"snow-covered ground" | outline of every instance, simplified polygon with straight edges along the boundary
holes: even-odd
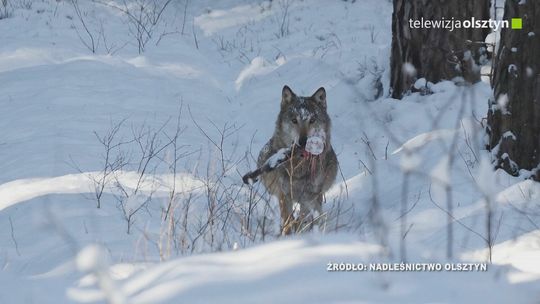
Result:
[[[302,303],[535,303],[540,297],[540,184],[527,180],[492,171],[488,152],[482,150],[482,125],[491,91],[486,83],[460,87],[449,81],[428,85],[433,94],[414,93],[399,101],[388,98],[392,6],[389,1],[367,0],[352,2],[334,0],[274,1],[223,0],[171,1],[155,26],[148,22],[141,31],[136,1],[127,1],[133,18],[126,16],[124,1],[77,1],[81,20],[70,0],[8,0],[9,18],[0,19],[0,303],[110,302],[115,303]],[[342,172],[326,196],[326,225],[321,230],[290,237],[278,237],[279,216],[277,202],[268,197],[259,183],[252,188],[242,184],[241,175],[255,168],[254,158],[272,134],[282,88],[287,83],[298,95],[309,95],[323,85],[328,93],[328,110],[333,122],[332,141]],[[410,271],[327,272],[327,263],[398,263],[403,260],[420,263],[488,263],[488,272]],[[102,142],[112,133],[108,167],[103,174],[106,151]],[[153,32],[140,53],[136,33]],[[448,259],[448,231],[452,231],[451,255]],[[103,184],[99,209],[95,191]]]

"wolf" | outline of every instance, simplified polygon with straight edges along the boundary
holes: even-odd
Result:
[[[276,121],[273,135],[259,153],[257,164],[260,168],[273,156],[284,148],[298,147],[302,153],[294,153],[286,162],[261,176],[262,182],[270,194],[278,198],[281,218],[281,234],[287,234],[295,233],[312,227],[322,215],[323,194],[328,190],[335,180],[338,168],[338,160],[331,144],[331,120],[327,112],[326,91],[322,86],[311,96],[307,97],[297,96],[286,84],[282,90],[280,113]],[[322,139],[322,150],[317,151],[316,155],[305,149],[312,137]]]

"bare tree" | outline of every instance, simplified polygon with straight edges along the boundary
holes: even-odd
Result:
[[[453,19],[461,21],[475,19],[489,19],[490,0],[466,1],[453,0],[445,1],[401,0],[393,0],[394,9],[392,17],[391,84],[391,94],[393,98],[400,98],[410,90],[416,79],[424,78],[431,82],[437,82],[444,79],[449,80],[460,75],[466,81],[473,83],[480,80],[480,75],[475,66],[474,59],[478,60],[485,52],[485,47],[477,42],[483,42],[490,29],[460,28],[452,30],[444,28],[419,28],[411,27],[411,21]]]
[[[171,138],[166,141],[162,141],[164,129],[170,121],[168,119],[158,130],[154,130],[148,126],[144,125],[137,129],[132,127],[133,141],[137,147],[135,153],[138,157],[134,164],[137,174],[135,186],[128,188],[119,180],[119,175],[115,175],[116,181],[116,185],[120,193],[115,196],[119,205],[127,224],[127,233],[131,233],[131,228],[134,222],[135,215],[152,201],[153,195],[159,185],[156,184],[155,175],[157,167],[162,163],[162,153],[170,146],[174,143],[176,137]],[[146,189],[145,193],[141,193],[145,187]]]
[[[128,140],[123,140],[119,134],[121,128],[125,121],[125,118],[117,123],[111,123],[110,129],[101,135],[96,131],[93,132],[101,147],[103,149],[100,155],[101,158],[100,171],[96,173],[91,172],[87,173],[78,165],[76,161],[70,158],[72,166],[78,171],[86,175],[91,182],[93,190],[91,199],[96,200],[96,208],[101,208],[104,194],[114,181],[116,173],[124,168],[128,164],[127,155],[123,149],[123,146],[133,142]]]
[[[540,51],[540,4],[536,1],[506,1],[504,19],[522,18],[523,30],[503,29],[500,44],[497,54],[493,84],[494,90],[494,99],[490,101],[490,108],[488,112],[488,126],[489,142],[488,147],[495,157],[496,166],[503,169],[513,175],[518,175],[521,169],[530,170],[532,179],[540,180],[540,59],[538,55]]]
[[[127,164],[126,155],[121,151],[121,147],[129,142],[118,138],[118,134],[125,120],[125,119],[112,126],[112,128],[105,134],[101,136],[96,132],[94,130],[94,134],[102,146],[104,150],[102,157],[103,159],[102,170],[98,175],[89,175],[94,187],[94,194],[97,204],[97,208],[101,208],[102,198],[104,191],[111,181],[111,179],[117,171],[122,169]]]
[[[292,1],[290,0],[279,0],[278,3],[280,12],[275,18],[275,22],[276,22],[278,26],[278,30],[275,34],[277,38],[281,38],[287,36],[290,32],[289,28],[290,20],[290,8]]]
[[[0,7],[0,20],[10,17],[11,13],[10,9],[8,7],[8,1],[6,0],[1,0]]]
[[[128,19],[129,31],[130,35],[134,38],[137,44],[139,54],[143,53],[147,44],[154,36],[156,29],[160,23],[164,13],[173,0],[144,0],[128,1],[124,0],[122,7],[112,2],[97,0],[93,0],[94,2],[111,7],[120,11],[126,15]]]
[[[76,26],[75,29],[80,40],[92,53],[96,53],[97,49],[99,45],[99,39],[94,38],[94,34],[89,27],[85,19],[85,13],[81,11],[78,0],[70,0],[73,6],[76,14],[84,30],[84,34],[81,34]]]

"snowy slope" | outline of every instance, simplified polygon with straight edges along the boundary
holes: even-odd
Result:
[[[42,0],[10,3],[11,17],[0,20],[0,126],[3,131],[0,137],[0,303],[102,302],[113,299],[118,303],[216,303],[290,302],[391,303],[534,303],[540,296],[539,184],[490,170],[482,145],[481,120],[485,116],[490,89],[484,82],[465,88],[448,81],[433,85],[431,96],[414,93],[400,101],[387,98],[391,16],[391,2],[370,0],[351,2],[318,0],[261,2],[244,0],[190,1],[184,19],[185,1],[171,2],[143,53],[139,54],[130,19],[121,11],[123,1],[78,2],[90,32],[101,40],[94,55],[84,44],[89,38],[69,1]],[[277,238],[278,204],[266,196],[259,184],[253,190],[241,184],[241,175],[254,168],[254,157],[272,134],[282,86],[287,84],[299,95],[309,95],[322,85],[327,89],[329,112],[333,122],[332,139],[343,173],[326,197],[328,222],[323,231],[290,238]],[[331,261],[358,263],[400,262],[403,184],[406,170],[412,170],[407,187],[407,262],[487,262],[486,206],[490,206],[494,222],[492,260],[488,272],[381,272],[327,273],[326,264]],[[115,140],[126,143],[112,152],[125,158],[129,163],[110,177],[99,210],[94,196],[95,184],[103,169],[104,151],[95,134],[102,137],[122,121]],[[151,164],[138,193],[140,146],[131,139],[140,135],[144,144],[159,129],[159,144],[164,144],[179,126],[182,130],[177,143],[181,155],[175,175],[171,170],[172,146],[167,146]],[[451,189],[453,209],[453,259],[446,259],[447,237],[446,189]],[[132,209],[152,198],[134,217],[130,233],[119,200],[121,188],[133,194],[125,205]],[[173,186],[175,190],[174,229],[164,215]],[[205,222],[217,200],[218,214],[212,227]],[[448,150],[455,143],[453,166],[448,166]],[[101,253],[92,252],[91,244],[99,244]],[[262,220],[268,232],[259,231]],[[180,229],[185,214],[186,230]],[[379,208],[373,212],[374,196]]]

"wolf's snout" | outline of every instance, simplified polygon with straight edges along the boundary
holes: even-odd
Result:
[[[305,148],[307,141],[307,136],[301,136],[299,140],[299,144],[301,148]]]

